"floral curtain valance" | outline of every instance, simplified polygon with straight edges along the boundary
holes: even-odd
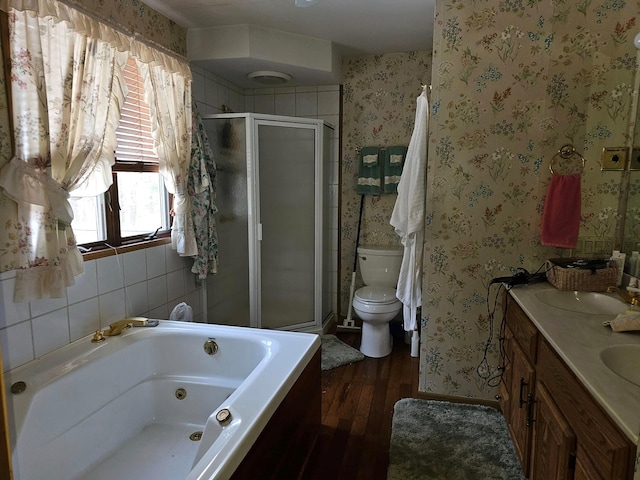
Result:
[[[65,287],[74,284],[73,277],[82,272],[82,258],[77,248],[71,225],[73,213],[68,202],[69,193],[76,195],[96,195],[104,192],[111,183],[111,166],[114,162],[115,133],[126,92],[123,69],[129,55],[134,55],[160,86],[153,87],[153,92],[176,87],[175,95],[154,95],[155,113],[168,119],[152,118],[152,122],[158,126],[157,149],[161,155],[161,169],[170,191],[183,192],[188,164],[191,117],[190,102],[191,75],[187,63],[143,44],[55,0],[9,1],[11,84],[15,146],[15,157],[0,170],[0,184],[5,194],[17,204],[17,228],[20,247],[16,253],[17,276],[14,300],[19,302],[34,298],[65,296]]]
[[[188,61],[162,51],[160,46],[152,48],[135,33],[127,34],[75,8],[57,0],[0,0],[0,9],[7,11],[11,10],[28,12],[32,16],[36,16],[40,18],[49,18],[56,22],[64,21],[68,24],[68,28],[85,37],[95,39],[109,44],[121,52],[127,52],[145,63],[161,65],[164,70],[182,75],[186,79],[191,79],[191,71]]]

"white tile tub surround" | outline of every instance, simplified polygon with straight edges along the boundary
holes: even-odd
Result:
[[[99,304],[98,297],[94,296],[86,300],[76,303],[70,304],[68,308],[69,316],[69,323],[70,339],[72,342],[92,333],[100,328],[100,317],[95,315],[95,311],[99,311]]]
[[[84,262],[84,271],[82,275],[76,278],[75,284],[67,289],[67,300],[69,304],[73,304],[87,300],[96,297],[98,294],[97,267],[97,262],[95,261]]]
[[[13,303],[15,271],[0,273],[0,347],[2,351],[3,370],[7,371],[75,341],[127,315],[138,315],[166,319],[176,304],[184,301],[192,307],[195,321],[202,321],[200,288],[196,286],[194,278],[190,271],[192,259],[179,257],[167,244],[85,262],[83,274],[75,279],[75,285],[68,288],[64,298],[35,300],[23,303]]]
[[[167,254],[164,249],[160,248],[145,249],[147,274],[147,278],[152,279],[166,274],[167,270],[167,265],[166,256]]]

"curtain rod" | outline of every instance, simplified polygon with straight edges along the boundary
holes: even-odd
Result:
[[[130,30],[126,27],[118,22],[89,10],[85,7],[72,0],[55,0],[81,13],[116,30],[133,40],[138,41],[188,64],[190,63],[186,57],[160,44],[153,40],[149,39],[138,33]],[[0,10],[8,11],[8,0],[0,0]]]
[[[146,38],[137,32],[131,31],[123,25],[109,18],[90,11],[85,7],[72,0],[57,0],[57,1],[77,10],[84,14],[117,30],[135,40],[157,49],[184,62],[189,63],[188,59],[182,55],[150,39]]]

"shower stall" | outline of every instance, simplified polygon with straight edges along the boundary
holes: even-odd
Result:
[[[213,152],[217,169],[217,212],[216,219],[219,247],[218,273],[207,277],[205,298],[207,322],[212,323],[263,328],[320,332],[324,322],[331,318],[337,295],[333,290],[337,249],[332,231],[337,229],[337,215],[332,215],[332,207],[336,200],[330,185],[335,139],[332,127],[320,120],[247,113],[202,116]]]

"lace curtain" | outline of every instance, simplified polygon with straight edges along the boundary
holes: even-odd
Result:
[[[55,0],[9,1],[11,82],[15,145],[15,156],[0,172],[0,185],[6,195],[17,203],[18,248],[16,261],[17,271],[14,301],[20,302],[35,298],[63,297],[67,286],[73,285],[75,276],[82,273],[82,257],[78,251],[71,226],[73,214],[68,201],[69,193],[76,195],[96,195],[104,192],[111,184],[111,166],[114,162],[115,134],[126,89],[122,74],[128,56],[132,54],[138,59],[150,82],[154,81],[153,98],[158,153],[162,153],[161,167],[168,189],[177,193],[178,199],[184,190],[190,149],[191,125],[191,76],[188,64],[149,47]]]
[[[122,69],[127,57],[109,44],[73,31],[69,23],[50,16],[42,18],[25,11],[9,10],[11,74],[11,98],[13,109],[15,156],[0,172],[0,183],[6,195],[17,203],[19,244],[14,301],[21,302],[32,298],[65,297],[65,288],[75,283],[73,277],[83,272],[83,264],[71,227],[73,213],[68,201],[69,193],[76,189],[92,189],[97,193],[104,192],[111,182],[110,168],[115,144],[115,130],[119,117],[119,106],[124,98],[122,86],[114,77],[114,69]]]
[[[159,161],[159,169],[164,178],[166,188],[173,196],[172,247],[182,256],[195,256],[197,252],[193,221],[191,215],[191,203],[187,193],[187,179],[191,154],[191,120],[192,114],[190,76],[188,78],[178,70],[169,71],[162,62],[154,61],[148,62],[138,61],[138,66],[145,85],[145,99],[149,106],[151,113],[152,133]]]

